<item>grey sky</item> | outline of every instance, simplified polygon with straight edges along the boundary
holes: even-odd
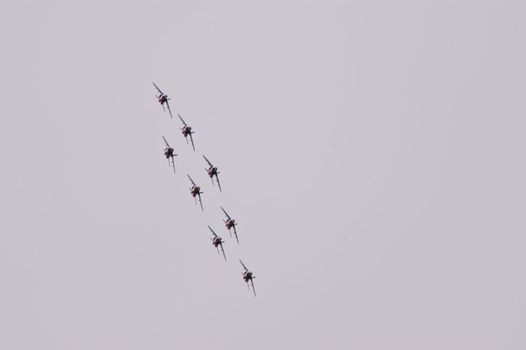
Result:
[[[246,349],[292,348],[313,349],[524,349],[526,345],[525,218],[525,41],[526,5],[519,1],[402,1],[269,1],[257,3],[237,1],[141,1],[133,2],[7,1],[0,4],[1,78],[0,148],[2,157],[0,219],[0,349]],[[172,97],[172,108],[195,128],[196,154],[184,143],[178,119],[170,120],[155,100],[152,80]],[[239,221],[240,247],[230,238],[222,222],[221,204]],[[219,193],[206,176],[202,153],[219,166],[224,193]],[[205,212],[201,213],[188,193],[187,171],[203,187]],[[226,239],[227,264],[222,261],[209,241],[208,223]],[[255,274],[258,297],[254,300],[241,279],[240,256]],[[163,157],[162,134],[176,147],[178,173],[174,176]]]

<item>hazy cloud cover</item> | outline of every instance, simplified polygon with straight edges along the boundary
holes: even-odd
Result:
[[[137,1],[133,2],[7,1],[0,4],[0,77],[0,154],[3,163],[0,232],[0,349],[247,349],[291,348],[314,349],[525,349],[525,263],[525,117],[525,4],[519,1],[382,1]],[[185,142],[177,119],[170,120],[156,100],[152,80],[171,97],[171,108],[195,128],[196,153]],[[230,238],[223,224],[220,205],[238,220],[239,246]],[[223,193],[211,185],[201,153],[219,167]],[[204,214],[193,204],[186,173],[203,187]],[[255,272],[256,299],[242,281],[239,257]],[[175,148],[177,175],[172,173],[163,156],[163,134]],[[224,237],[227,264],[211,244],[207,224]]]

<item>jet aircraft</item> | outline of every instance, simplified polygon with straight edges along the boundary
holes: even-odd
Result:
[[[174,173],[176,172],[175,167],[174,157],[178,155],[174,153],[174,148],[170,147],[170,146],[164,136],[162,136],[166,146],[164,153],[165,157],[168,159],[168,163],[170,166],[170,159],[171,157]]]
[[[212,239],[211,237],[212,243],[217,250],[219,255],[219,248],[217,247],[220,247],[225,260],[226,262],[226,256],[224,251],[223,244],[225,241],[215,233],[213,229],[209,226],[208,227],[209,229],[212,233],[214,237]]]
[[[242,273],[243,277],[243,279],[247,284],[247,285],[250,290],[250,286],[251,286],[255,297],[256,295],[256,291],[255,291],[253,279],[256,278],[251,271],[249,271],[240,258],[239,260],[245,271]]]
[[[194,199],[197,206],[197,201],[196,197],[198,197],[200,206],[203,212],[203,207],[202,203],[201,194],[204,193],[200,190],[200,186],[197,186],[190,176],[187,173],[187,176],[192,184],[192,188],[191,186],[190,191],[191,195],[195,198]]]
[[[223,220],[225,224],[225,225],[229,231],[230,235],[232,235],[231,233],[231,229],[233,229],[236,240],[239,245],[239,243],[236,227],[234,227],[238,224],[235,221],[235,219],[232,219],[222,206],[221,208],[222,210],[223,211],[227,218],[227,220]]]
[[[219,172],[217,167],[215,166],[203,155],[203,157],[209,165],[209,168],[205,170],[210,178],[211,178],[213,184],[214,184],[214,180],[213,178],[215,175],[220,191],[222,191],[218,176]]]
[[[184,137],[188,145],[188,138],[189,136],[192,146],[193,150],[195,151],[195,148],[193,139],[192,134],[196,132],[194,131],[193,131],[191,126],[186,123],[180,115],[179,113],[178,116],[179,118],[183,124],[183,127],[181,127],[181,130]]]
[[[158,91],[159,93],[160,94],[155,96],[157,97],[159,103],[162,105],[163,109],[163,111],[165,111],[164,104],[166,104],[167,108],[171,118],[173,118],[171,110],[168,101],[171,99],[167,96],[169,95],[164,94],[160,89],[154,82],[153,84]]]

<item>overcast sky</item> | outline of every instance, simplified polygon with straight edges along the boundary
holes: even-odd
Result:
[[[2,159],[0,209],[0,349],[88,349],[321,349],[526,349],[525,209],[526,89],[526,4],[522,1],[133,1],[33,1],[0,2],[0,154]],[[178,119],[171,120],[154,98],[153,80],[172,98],[170,106],[195,128],[196,153],[184,142]],[[219,206],[223,206],[238,221],[239,247],[227,233]],[[188,190],[187,172],[203,189],[204,214],[196,207]],[[223,190],[221,194],[206,175],[203,154],[219,167]],[[224,262],[211,244],[207,224],[224,237],[228,262]],[[245,288],[238,257],[254,272],[257,299]],[[173,174],[163,155],[163,134],[175,149],[177,174]]]

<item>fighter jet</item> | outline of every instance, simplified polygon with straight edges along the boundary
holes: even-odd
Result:
[[[190,176],[187,173],[187,176],[191,182],[192,183],[192,187],[190,188],[190,192],[194,199],[197,206],[197,201],[196,197],[198,197],[200,206],[203,212],[203,207],[201,197],[202,191],[200,191],[200,186],[197,186]]]
[[[193,149],[195,152],[195,148],[193,139],[192,134],[196,132],[192,131],[192,127],[188,125],[187,124],[180,115],[179,113],[178,115],[179,118],[183,124],[183,128],[182,126],[181,129],[182,133],[186,140],[186,141],[188,145],[188,136],[189,136]]]
[[[176,172],[175,167],[174,157],[178,155],[174,153],[174,148],[170,147],[170,146],[164,136],[162,136],[166,146],[164,153],[165,157],[168,159],[168,163],[170,166],[170,157],[172,160],[172,164],[174,172],[174,173]]]
[[[237,224],[234,219],[232,219],[222,206],[221,208],[222,210],[223,211],[227,218],[227,220],[223,220],[228,230],[229,230],[230,236],[232,236],[231,231],[232,227],[233,228],[234,234],[237,242],[239,245],[239,242],[237,234],[236,227],[235,227]]]
[[[212,179],[212,183],[214,184],[214,180],[213,178],[215,175],[220,191],[222,191],[220,183],[218,177],[219,172],[217,167],[215,166],[203,155],[204,158],[209,165],[209,168],[204,170],[208,171],[207,172],[208,176]]]
[[[159,93],[160,94],[155,96],[157,97],[159,103],[162,105],[163,109],[163,111],[165,111],[164,104],[166,104],[168,111],[171,117],[172,118],[173,118],[171,110],[168,101],[171,99],[167,96],[169,95],[164,94],[160,89],[154,82],[153,84],[158,91]]]
[[[224,240],[216,234],[210,226],[208,226],[209,229],[212,233],[214,237],[212,239],[211,237],[212,243],[217,250],[219,255],[219,250],[218,246],[220,247],[225,260],[225,261],[227,260],[226,257],[223,247]]]
[[[253,273],[249,271],[242,261],[239,258],[239,260],[245,271],[242,273],[243,277],[242,277],[245,282],[246,282],[249,289],[250,289],[250,284],[252,287],[252,291],[253,289],[254,296],[256,296],[253,279],[257,277],[252,275],[254,274]]]

